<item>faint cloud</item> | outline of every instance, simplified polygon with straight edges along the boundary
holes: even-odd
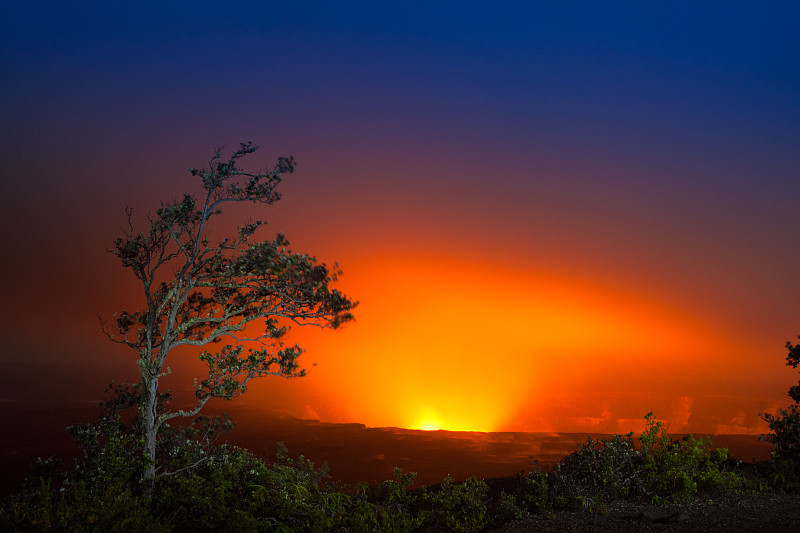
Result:
[[[692,412],[692,408],[694,401],[692,397],[684,396],[679,398],[673,403],[672,410],[672,415],[670,421],[671,425],[670,430],[672,432],[679,433],[686,432],[688,427]]]

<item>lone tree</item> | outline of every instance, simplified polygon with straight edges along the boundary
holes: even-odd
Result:
[[[258,220],[239,227],[237,236],[209,244],[208,223],[218,214],[223,203],[240,202],[272,204],[281,198],[276,189],[283,174],[295,171],[294,158],[280,158],[272,171],[252,172],[239,168],[240,160],[258,149],[251,143],[242,143],[226,161],[217,148],[206,169],[190,169],[191,174],[200,178],[203,189],[200,198],[185,193],[182,200],[166,204],[146,218],[143,231],[134,230],[131,208],[126,209],[128,227],[115,242],[113,252],[142,284],[144,303],[142,311],[116,313],[114,324],[103,329],[112,340],[137,350],[141,384],[139,404],[145,458],[149,458],[144,480],[155,479],[156,442],[159,432],[171,418],[196,416],[210,398],[232,398],[246,391],[249,379],[269,375],[294,377],[306,374],[297,362],[302,348],[283,344],[290,323],[335,328],[353,319],[351,311],[357,304],[330,286],[341,272],[336,268],[332,270],[309,255],[292,252],[282,232],[274,240],[255,242],[251,238],[263,222]],[[179,346],[202,346],[227,340],[217,351],[202,351],[199,358],[208,365],[208,376],[195,384],[197,403],[192,409],[165,411],[159,405],[159,381],[170,353]],[[257,330],[250,324],[263,319]]]

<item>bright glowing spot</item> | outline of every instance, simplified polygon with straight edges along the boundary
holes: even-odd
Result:
[[[442,423],[434,410],[426,407],[422,409],[418,421],[409,429],[417,429],[429,431],[443,429]]]

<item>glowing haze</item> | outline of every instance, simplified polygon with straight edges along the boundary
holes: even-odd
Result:
[[[631,377],[642,372],[641,353],[652,359],[646,365],[676,366],[688,359],[710,353],[718,339],[681,315],[674,315],[647,301],[546,274],[485,268],[428,259],[406,262],[397,258],[386,258],[385,268],[377,267],[380,279],[360,279],[362,306],[358,328],[365,330],[350,342],[333,342],[340,350],[332,381],[348,384],[341,393],[354,405],[359,405],[358,418],[367,424],[429,429],[493,431],[509,427],[519,408],[530,399],[532,393],[547,387],[546,379],[561,370],[574,376],[598,371],[613,356],[615,369],[636,368]],[[654,350],[653,339],[664,339]],[[314,352],[325,351],[322,345],[314,347]]]
[[[340,334],[299,334],[309,351],[306,362],[319,361],[304,385],[323,387],[328,404],[344,406],[343,411],[306,407],[308,416],[380,426],[467,431],[530,430],[547,431],[559,428],[557,412],[553,412],[549,423],[527,421],[520,415],[526,404],[558,393],[588,387],[603,396],[598,386],[604,382],[614,389],[639,393],[626,403],[648,407],[642,396],[669,393],[669,378],[690,369],[694,376],[708,375],[725,360],[737,360],[730,342],[696,317],[664,307],[647,295],[641,296],[550,273],[467,264],[430,256],[422,258],[381,257],[350,274],[359,279],[345,285],[361,299],[358,323]],[[684,376],[680,381],[684,388],[697,378]],[[627,420],[627,427],[638,427],[638,421]],[[642,379],[649,382],[642,391]]]
[[[0,40],[3,178],[6,196],[0,227],[5,252],[2,266],[2,400],[47,404],[96,400],[106,382],[135,377],[134,355],[102,339],[96,317],[139,305],[138,287],[105,251],[117,235],[128,204],[137,216],[196,187],[186,169],[204,164],[215,146],[251,140],[262,147],[251,164],[269,167],[278,155],[295,155],[299,170],[282,184],[283,200],[271,208],[232,211],[230,220],[267,219],[267,233],[284,230],[296,249],[342,265],[341,290],[360,301],[355,322],[339,332],[294,329],[311,374],[300,380],[262,379],[239,402],[302,417],[379,426],[484,431],[623,431],[636,430],[651,409],[676,431],[755,433],[765,430],[757,414],[780,406],[796,374],[784,367],[783,344],[800,332],[800,231],[796,208],[800,190],[800,85],[798,3],[714,5],[533,3],[305,3],[300,7],[245,1],[223,14],[216,5],[173,2],[151,7],[6,2],[0,10]],[[189,353],[171,363],[175,390],[190,395],[195,363]]]

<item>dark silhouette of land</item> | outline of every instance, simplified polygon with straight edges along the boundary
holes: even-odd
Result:
[[[372,483],[394,478],[394,467],[418,474],[416,486],[438,484],[448,473],[456,481],[473,476],[486,479],[512,475],[554,463],[586,441],[587,433],[521,433],[511,432],[487,433],[409,430],[396,428],[368,428],[360,424],[336,424],[295,418],[265,411],[250,405],[240,405],[228,410],[237,424],[236,430],[220,439],[246,448],[258,456],[274,460],[278,442],[284,442],[291,457],[303,455],[319,466],[326,460],[330,468],[331,479],[352,483],[363,481]],[[89,403],[47,408],[24,408],[17,402],[0,402],[0,413],[8,429],[0,439],[0,494],[5,495],[17,490],[28,471],[28,465],[37,458],[57,453],[66,459],[67,465],[78,451],[65,428],[71,424],[96,420],[97,407]],[[734,457],[746,461],[768,459],[771,446],[752,435],[712,435],[714,446],[728,448]]]

